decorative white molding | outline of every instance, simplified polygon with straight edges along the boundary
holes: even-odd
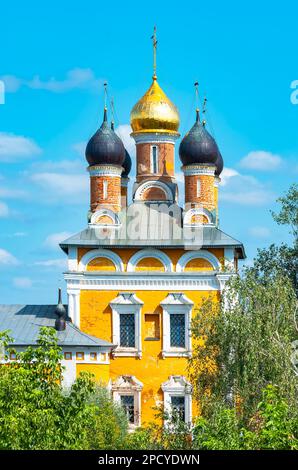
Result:
[[[235,270],[234,263],[234,248],[230,247],[228,248],[224,248],[224,255],[225,269],[226,267],[229,271],[233,271]]]
[[[208,221],[208,224],[213,225],[214,225],[212,213],[206,209],[202,207],[198,208],[192,208],[185,213],[183,219],[183,224],[184,226],[188,225],[192,226],[195,225],[199,225],[196,223],[192,223],[191,220],[193,216],[202,215],[206,217]],[[207,224],[200,224],[203,225],[207,225]]]
[[[127,272],[134,272],[136,267],[139,262],[140,261],[145,258],[155,258],[159,260],[163,265],[165,269],[166,272],[172,272],[173,270],[173,265],[171,259],[163,252],[159,250],[155,249],[151,249],[147,248],[149,249],[144,249],[137,252],[131,257],[128,263],[127,268]]]
[[[104,249],[96,249],[88,252],[83,256],[79,263],[78,268],[78,272],[82,272],[86,271],[87,266],[90,262],[91,261],[96,258],[106,258],[113,262],[115,266],[116,271],[121,272],[119,271],[124,271],[124,268],[123,263],[121,259],[117,254],[110,250]]]
[[[167,414],[167,415],[171,416],[172,409],[171,396],[180,396],[184,397],[185,401],[185,422],[191,424],[192,418],[192,387],[190,383],[186,380],[184,376],[173,375],[170,376],[168,381],[164,382],[161,386],[162,390],[164,394],[164,410]]]
[[[143,302],[135,296],[135,293],[125,293],[121,293],[113,300],[110,303],[112,311],[112,340],[113,344],[118,346],[112,352],[113,356],[135,357],[142,358],[142,348],[141,325],[141,309]],[[134,314],[135,320],[135,347],[132,348],[128,347],[120,347],[120,315],[129,313]]]
[[[193,164],[191,165],[182,166],[181,168],[184,173],[185,176],[195,176],[199,175],[214,176],[215,172],[215,165],[205,165],[207,166]]]
[[[137,273],[125,273],[121,274],[116,272],[109,272],[108,275],[98,271],[96,272],[93,271],[81,273],[65,273],[64,275],[68,288],[87,290],[122,290],[133,291],[137,290],[178,291],[220,291],[219,283],[215,272],[210,271],[195,273],[190,272],[172,273],[165,273],[151,272],[145,276],[143,272]]]
[[[141,143],[148,143],[152,144],[165,143],[175,144],[176,140],[180,137],[179,134],[163,133],[153,133],[155,132],[149,133],[137,133],[136,134],[132,133],[131,135],[134,139],[136,143],[136,144]]]
[[[68,303],[68,315],[71,319],[73,324],[77,327],[80,328],[80,289],[76,289],[70,288],[67,285]]]
[[[182,293],[170,293],[160,304],[163,309],[162,322],[163,320],[163,337],[162,354],[163,358],[168,357],[190,357],[192,348],[191,345],[191,313],[194,303]],[[172,347],[170,343],[170,316],[177,314],[184,314],[185,318],[185,347]]]
[[[188,262],[194,259],[204,259],[206,260],[213,266],[214,270],[220,270],[221,266],[219,261],[216,257],[216,256],[206,250],[198,250],[194,251],[189,251],[182,255],[178,261],[176,267],[176,271],[179,272],[183,272]]]
[[[149,189],[153,188],[157,188],[163,191],[165,195],[167,201],[173,202],[174,200],[172,192],[166,183],[165,183],[161,181],[152,180],[148,180],[143,183],[139,185],[134,195],[134,200],[137,201],[143,201],[142,197],[144,193],[145,192]],[[158,202],[155,199],[154,202]],[[165,202],[164,200],[161,202]]]
[[[96,211],[92,214],[89,225],[93,225],[97,227],[106,226],[111,226],[113,227],[122,225],[121,224],[120,219],[116,213],[109,209],[104,208]],[[112,224],[106,224],[97,223],[96,220],[100,217],[101,217],[104,216],[110,217],[113,222]]]
[[[141,425],[141,394],[143,387],[143,383],[134,376],[124,375],[118,377],[115,381],[110,384],[110,388],[112,392],[113,398],[120,406],[121,402],[121,395],[130,395],[134,396],[134,423],[130,425],[130,428],[134,428]]]
[[[94,176],[102,176],[119,177],[120,179],[123,169],[123,167],[119,165],[111,165],[105,164],[103,165],[99,165],[89,166],[87,169],[91,177]]]

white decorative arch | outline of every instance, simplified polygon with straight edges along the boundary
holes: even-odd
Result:
[[[79,263],[78,267],[78,271],[83,272],[81,271],[86,271],[87,266],[90,262],[91,261],[96,258],[106,258],[113,262],[115,266],[116,271],[124,271],[124,268],[123,263],[120,257],[115,253],[109,250],[103,249],[96,249],[90,251],[83,256]]]
[[[186,212],[184,216],[183,223],[185,225],[195,225],[191,223],[191,221],[192,217],[198,215],[202,215],[206,217],[208,221],[208,224],[213,224],[213,216],[211,213],[211,212],[204,208],[192,208]]]
[[[190,251],[181,256],[178,261],[176,267],[176,271],[179,272],[183,272],[188,262],[194,259],[204,259],[208,261],[213,267],[216,270],[220,270],[221,266],[219,261],[216,257],[216,256],[206,250],[197,250],[193,251]]]
[[[143,249],[134,254],[130,259],[127,266],[127,271],[130,272],[134,272],[138,262],[145,258],[155,258],[159,260],[164,266],[166,272],[172,272],[173,270],[173,265],[170,258],[164,253],[162,251],[155,249]]]
[[[100,217],[105,216],[109,217],[112,221],[113,222],[112,225],[120,225],[120,221],[118,215],[109,209],[100,209],[96,211],[91,215],[91,217],[90,224],[99,226],[102,225],[109,225],[107,224],[100,224],[96,223],[96,220]]]
[[[172,192],[168,186],[168,185],[161,181],[149,180],[140,185],[137,189],[135,193],[134,198],[136,200],[142,200],[142,196],[144,192],[148,190],[148,189],[155,188],[161,189],[164,193],[167,201],[173,201],[173,196]]]

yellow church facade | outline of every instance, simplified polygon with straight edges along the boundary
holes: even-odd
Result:
[[[105,106],[103,123],[87,143],[86,152],[90,182],[90,205],[87,228],[59,244],[68,256],[68,270],[64,273],[68,296],[68,314],[74,326],[87,335],[106,341],[107,358],[104,363],[76,360],[76,374],[83,370],[91,371],[97,380],[108,387],[114,399],[122,405],[126,411],[132,429],[154,420],[157,407],[162,407],[167,413],[177,409],[186,422],[190,423],[196,414],[196,405],[192,399],[192,389],[187,370],[188,361],[192,354],[191,321],[204,300],[211,297],[214,302],[219,301],[227,280],[237,271],[238,260],[246,257],[242,244],[219,229],[218,192],[223,160],[215,140],[209,133],[197,109],[194,125],[181,141],[179,147],[179,156],[182,164],[184,204],[178,204],[178,188],[175,166],[175,150],[179,134],[179,112],[159,85],[154,71],[152,83],[147,92],[133,108],[131,114],[132,136],[136,145],[136,156],[132,160],[108,119],[108,111]],[[131,166],[135,168],[131,202],[127,190]]]

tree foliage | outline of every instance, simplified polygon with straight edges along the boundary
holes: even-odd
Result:
[[[37,347],[29,347],[23,352],[17,354],[16,360],[0,367],[0,449],[104,449],[119,448],[124,446],[127,430],[127,421],[121,409],[116,406],[108,396],[106,391],[96,385],[91,375],[83,372],[69,390],[63,390],[62,385],[61,349],[57,344],[56,331],[52,328],[41,328]],[[0,341],[9,354],[13,350],[7,346],[11,341],[6,332],[0,336]]]

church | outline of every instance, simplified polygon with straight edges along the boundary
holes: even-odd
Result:
[[[0,306],[0,329],[10,329],[15,340],[14,347],[21,349],[36,341],[39,325],[56,326],[59,343],[62,347],[65,372],[65,386],[69,386],[81,371],[91,371],[97,381],[108,387],[114,400],[120,403],[125,409],[132,429],[154,420],[155,408],[160,405],[166,411],[177,410],[186,422],[190,424],[196,412],[196,405],[192,399],[192,386],[188,379],[187,365],[192,353],[191,321],[204,299],[210,298],[215,302],[219,301],[226,282],[238,269],[238,260],[246,258],[243,244],[219,229],[218,197],[223,159],[215,139],[210,134],[199,110],[194,108],[193,125],[186,135],[179,137],[179,111],[158,84],[155,63],[151,86],[131,110],[130,121],[137,156],[132,160],[110,120],[110,111],[105,102],[102,124],[90,139],[86,147],[86,157],[90,182],[90,202],[87,227],[60,244],[68,259],[68,268],[64,274],[69,304],[63,307],[61,297],[58,306]],[[182,193],[179,200],[175,164],[176,143],[180,138],[179,155],[183,177]],[[128,199],[128,185],[131,173],[135,174],[132,183],[132,198]],[[183,206],[178,204],[181,199],[185,200]]]

